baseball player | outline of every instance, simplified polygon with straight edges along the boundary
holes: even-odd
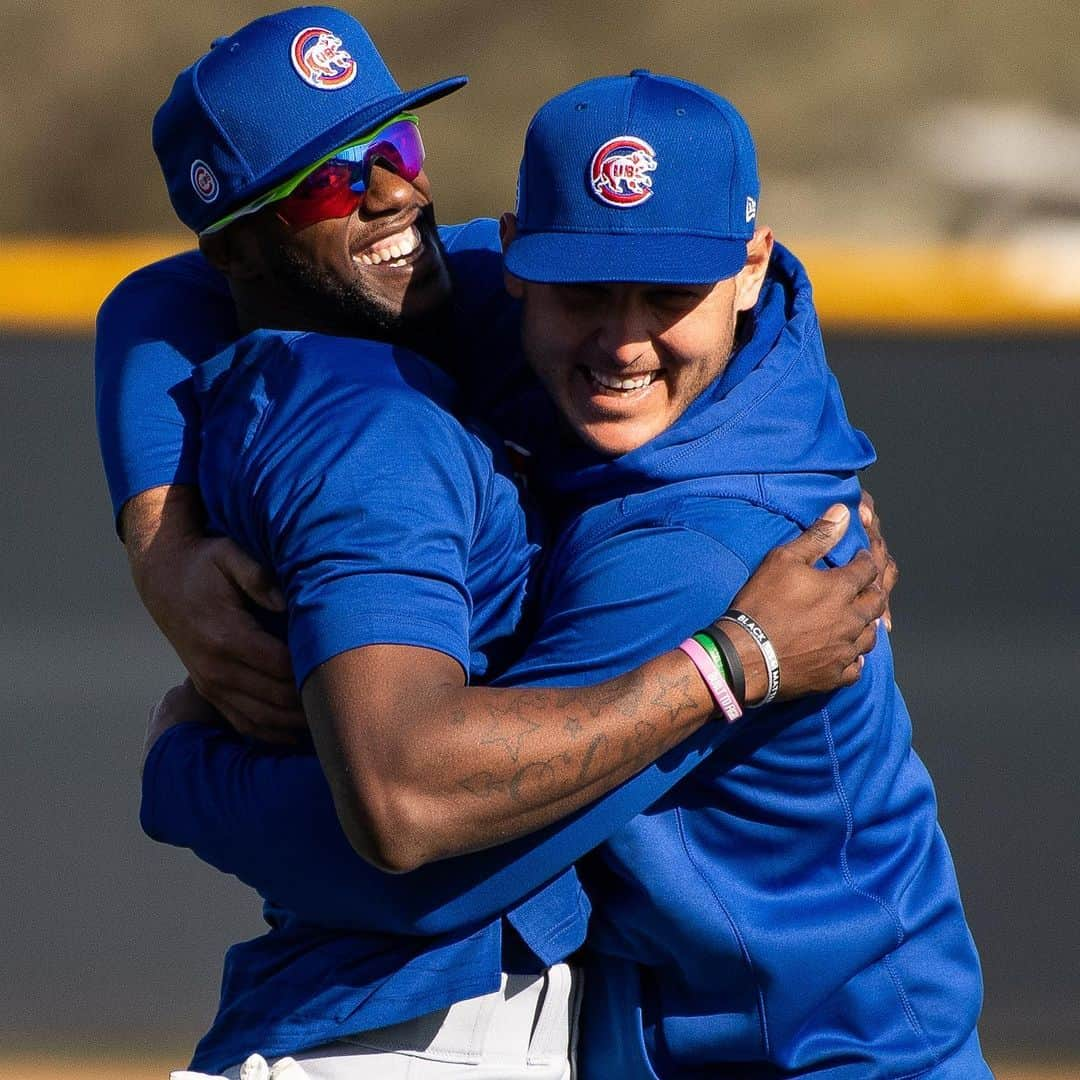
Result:
[[[759,187],[753,143],[745,122],[728,101],[683,80],[639,72],[580,84],[544,105],[528,127],[516,213],[503,219],[510,290],[521,302],[524,347],[531,366],[582,445],[552,482],[582,510],[565,522],[547,572],[546,622],[514,680],[536,684],[617,673],[633,660],[597,648],[568,662],[562,628],[572,612],[577,642],[603,642],[617,624],[644,655],[688,632],[701,615],[701,574],[731,595],[769,548],[812,518],[826,502],[856,499],[856,472],[874,460],[871,445],[848,422],[835,379],[827,369],[806,273],[758,219]],[[585,875],[595,907],[589,941],[596,959],[582,1043],[584,1076],[760,1076],[973,1078],[988,1075],[975,1027],[981,1003],[981,977],[927,773],[911,747],[909,717],[895,684],[888,640],[881,638],[856,685],[768,710],[664,800],[605,844]],[[859,543],[852,534],[834,554],[844,559]],[[566,461],[564,449],[538,454]]]

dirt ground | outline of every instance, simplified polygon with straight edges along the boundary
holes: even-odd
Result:
[[[171,1066],[165,1062],[141,1061],[123,1061],[82,1063],[69,1059],[0,1059],[0,1075],[7,1080],[166,1080]],[[1080,1063],[1051,1066],[1035,1066],[1005,1063],[993,1064],[996,1080],[1076,1080],[1080,1075]]]

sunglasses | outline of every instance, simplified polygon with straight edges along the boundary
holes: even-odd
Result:
[[[425,154],[416,116],[402,113],[363,138],[336,150],[242,208],[231,213],[203,231],[202,235],[218,232],[239,218],[275,204],[275,214],[291,228],[299,229],[323,220],[350,216],[362,203],[375,164],[383,165],[407,181],[413,181],[422,170]]]

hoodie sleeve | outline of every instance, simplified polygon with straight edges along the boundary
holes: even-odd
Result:
[[[142,826],[153,839],[190,849],[204,861],[235,876],[302,920],[329,927],[421,934],[443,933],[485,921],[529,896],[663,795],[725,739],[730,727],[712,723],[627,782],[578,813],[513,844],[429,865],[406,875],[387,875],[369,865],[353,852],[337,820],[329,790],[316,757],[252,745],[227,731],[188,723],[168,731],[150,751],[143,777]],[[623,672],[671,647],[722,611],[750,573],[739,558],[712,539],[686,528],[662,528],[599,544],[566,562],[567,573],[557,573],[534,644],[518,664],[498,680],[499,685],[586,685]]]

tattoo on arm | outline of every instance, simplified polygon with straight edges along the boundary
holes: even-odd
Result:
[[[693,674],[666,675],[660,670],[647,677],[640,668],[591,691],[572,690],[532,691],[507,697],[488,707],[480,746],[501,746],[513,767],[504,772],[485,769],[467,776],[458,783],[461,789],[479,800],[501,799],[515,805],[527,797],[530,802],[546,789],[557,794],[571,777],[579,789],[594,783],[616,770],[631,776],[673,744],[671,732],[686,724],[687,732],[695,727],[701,711],[701,695]],[[543,724],[544,715],[573,709],[560,726],[573,745],[551,753],[550,730]],[[613,713],[621,719],[622,736],[613,739],[607,732]],[[627,733],[625,721],[633,721]]]

